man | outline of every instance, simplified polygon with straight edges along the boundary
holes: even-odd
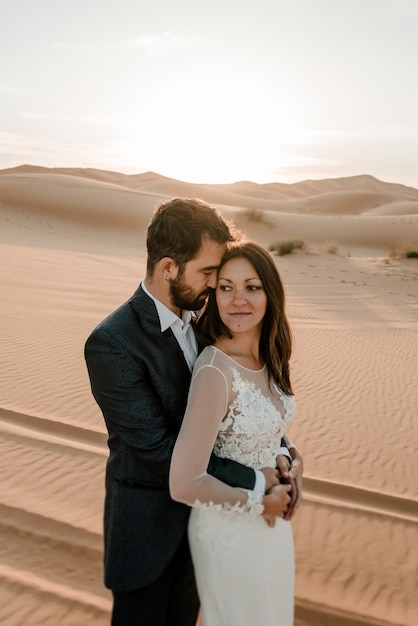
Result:
[[[186,406],[191,372],[198,350],[192,326],[193,312],[202,308],[209,293],[216,285],[216,270],[226,246],[234,238],[229,227],[216,210],[202,201],[176,198],[161,205],[156,211],[147,230],[147,268],[145,280],[130,299],[101,323],[92,333],[86,343],[85,353],[93,394],[103,413],[109,435],[108,442],[110,452],[106,472],[106,496],[104,516],[105,556],[105,584],[113,592],[112,626],[195,626],[199,605],[187,540],[188,507],[170,499],[168,483],[170,459]],[[208,470],[226,483],[248,489],[267,490],[279,481],[279,470],[267,469],[257,472],[236,463],[213,456]],[[299,456],[292,447],[294,477],[299,477]],[[279,457],[282,473],[289,467],[284,457]]]

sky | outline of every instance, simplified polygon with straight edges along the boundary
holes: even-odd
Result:
[[[179,180],[198,183],[227,183],[241,181],[293,183],[304,180],[368,174],[385,181],[418,187],[418,0],[70,0],[0,0],[2,35],[0,39],[0,169],[26,164],[50,167],[78,167],[103,169],[132,174],[151,171]]]

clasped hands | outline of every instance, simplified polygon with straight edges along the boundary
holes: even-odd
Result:
[[[288,449],[292,459],[290,459],[285,455],[278,455],[276,459],[277,468],[263,468],[262,471],[266,480],[266,488],[265,495],[263,499],[264,511],[263,515],[268,525],[272,527],[275,525],[278,516],[288,521],[292,520],[300,504],[302,483],[303,465],[302,457],[295,447]]]

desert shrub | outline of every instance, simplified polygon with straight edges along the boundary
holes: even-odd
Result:
[[[394,248],[390,249],[388,254],[389,258],[394,258],[398,259],[405,258],[418,258],[418,247],[413,244],[406,244],[398,248]]]
[[[260,223],[264,221],[265,221],[265,215],[264,211],[258,209],[252,208],[248,208],[241,211],[241,215],[249,221]]]
[[[269,250],[276,253],[280,256],[286,255],[292,253],[296,249],[305,250],[307,246],[303,240],[290,240],[286,241],[279,241],[270,245]]]
[[[331,244],[327,246],[326,251],[327,253],[332,254],[337,254],[338,250],[338,246],[334,244]]]

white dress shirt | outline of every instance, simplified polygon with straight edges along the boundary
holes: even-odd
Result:
[[[150,293],[146,287],[144,282],[142,282],[142,287],[145,293],[154,301],[160,321],[161,333],[170,328],[178,342],[191,372],[198,354],[198,348],[196,338],[191,324],[194,314],[190,311],[182,311],[182,318],[178,317],[174,312]]]

